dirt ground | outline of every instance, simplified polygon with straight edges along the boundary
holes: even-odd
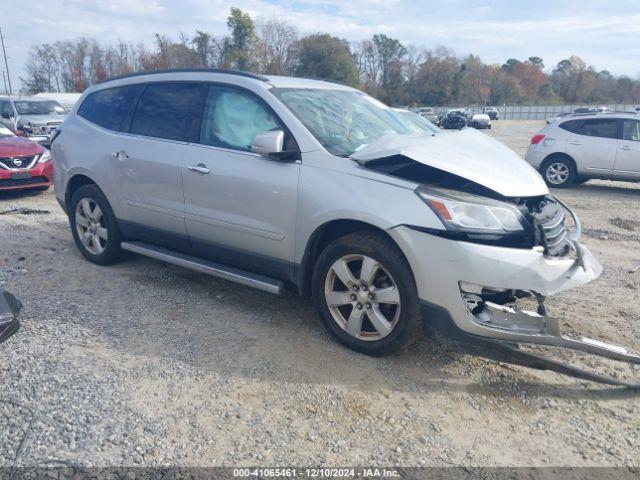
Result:
[[[462,346],[427,338],[392,357],[372,359],[341,347],[326,334],[308,302],[289,295],[278,297],[131,254],[114,267],[99,267],[86,262],[74,246],[67,222],[51,191],[43,194],[22,193],[0,194],[0,285],[16,294],[25,305],[21,331],[0,346],[0,465],[43,465],[65,462],[102,466],[125,465],[403,465],[536,466],[639,465],[640,394],[481,358]],[[605,272],[596,282],[547,300],[550,313],[563,318],[567,329],[640,350],[640,185],[592,180],[584,185],[555,193],[577,211],[583,223],[583,241],[602,263]],[[496,121],[490,133],[522,155],[541,122]],[[615,374],[640,376],[639,369],[618,368]],[[17,208],[41,210],[33,213],[5,212]]]

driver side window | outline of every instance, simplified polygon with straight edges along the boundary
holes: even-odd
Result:
[[[3,101],[2,114],[3,118],[10,118],[14,116],[12,107],[11,106],[10,102],[6,101],[4,103]]]
[[[623,130],[623,140],[632,141],[640,141],[640,121],[632,120],[625,120]]]
[[[212,85],[209,89],[203,113],[200,135],[200,143],[217,147],[248,151],[255,135],[272,130],[284,129],[276,117],[261,100],[249,93],[239,89],[222,86]]]

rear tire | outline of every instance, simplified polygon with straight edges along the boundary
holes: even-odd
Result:
[[[417,338],[422,330],[417,289],[409,264],[397,246],[384,233],[361,231],[339,238],[328,245],[320,255],[315,265],[312,281],[312,293],[314,304],[325,327],[340,343],[356,351],[373,356],[385,356],[397,351],[413,338]]]
[[[541,175],[548,186],[554,188],[568,188],[576,182],[577,174],[573,161],[564,156],[556,155],[552,155],[544,161],[540,169]]]
[[[86,259],[93,263],[100,265],[110,265],[116,263],[120,258],[122,252],[120,245],[122,238],[114,213],[108,201],[102,191],[94,184],[89,184],[80,187],[73,193],[69,207],[69,219],[73,237],[78,248]]]

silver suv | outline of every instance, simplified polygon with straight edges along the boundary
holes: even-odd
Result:
[[[591,113],[572,115],[550,124],[532,138],[525,158],[535,168],[540,171],[547,184],[552,187],[562,188],[594,178],[614,180],[640,181],[640,116],[633,113],[613,113]]]
[[[234,72],[189,70],[139,74],[111,79],[87,90],[69,115],[53,142],[56,197],[68,214],[73,238],[87,260],[103,266],[117,261],[123,249],[278,294],[287,287],[313,299],[324,325],[339,341],[356,350],[377,356],[395,351],[419,331],[423,318],[434,328],[474,337],[575,347],[580,341],[560,335],[558,320],[544,315],[544,298],[596,279],[602,269],[589,250],[578,242],[579,220],[559,201],[551,197],[540,175],[507,147],[470,128],[449,135],[413,132],[394,110],[358,90],[330,82]],[[538,313],[520,309],[517,303],[525,297],[538,304]],[[590,351],[601,349],[625,359],[620,350],[585,343]]]
[[[0,122],[12,131],[44,146],[48,147],[53,133],[62,123],[67,111],[55,100],[32,97],[13,97],[0,97]]]

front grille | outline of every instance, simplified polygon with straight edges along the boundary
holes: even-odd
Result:
[[[47,182],[47,178],[43,176],[39,176],[35,177],[32,177],[24,179],[17,180],[11,179],[0,179],[0,188],[7,187],[16,187],[33,185],[45,183]]]
[[[14,169],[25,169],[29,167],[34,160],[34,156],[19,156],[15,157],[0,157],[0,163],[7,168]],[[20,165],[16,165],[15,161],[18,158]]]
[[[537,206],[530,210],[533,217],[536,234],[536,243],[544,247],[548,256],[564,256],[571,252],[571,245],[568,238],[569,234],[565,221],[566,209],[551,197],[544,197]]]

